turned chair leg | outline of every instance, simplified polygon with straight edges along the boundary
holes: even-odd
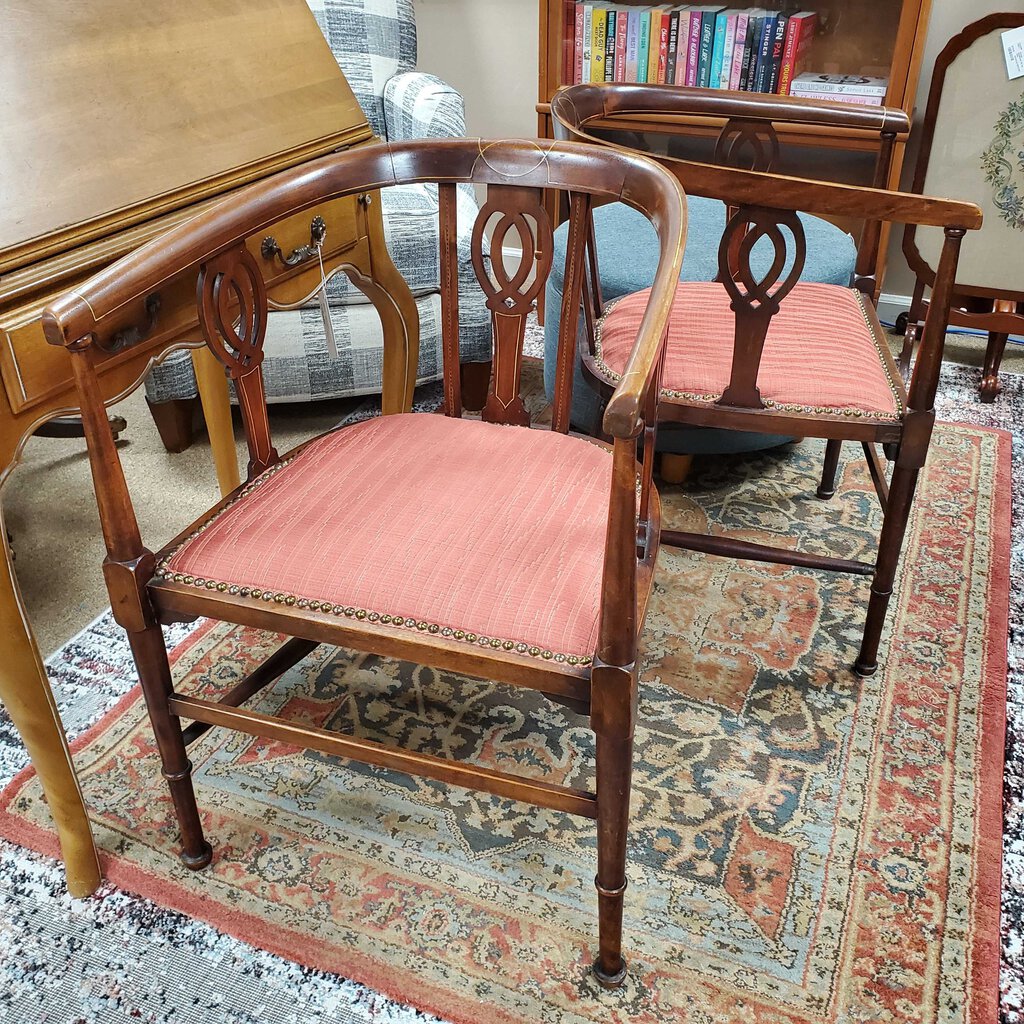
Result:
[[[999,369],[1004,353],[1008,338],[1008,333],[988,332],[988,343],[984,359],[983,377],[980,387],[980,401],[987,403],[993,402],[1001,390],[999,380]]]
[[[864,677],[873,675],[878,667],[877,655],[888,606],[892,593],[896,573],[915,492],[918,471],[897,464],[893,471],[882,529],[860,652],[854,666],[855,672]]]
[[[827,441],[821,480],[817,490],[818,499],[826,500],[831,499],[835,493],[835,484],[842,445],[842,440],[831,439]]]
[[[477,363],[460,363],[460,380],[463,408],[468,411],[475,412],[481,411],[486,403],[489,387],[492,366],[491,361]]]
[[[596,738],[598,864],[595,884],[598,895],[599,925],[599,952],[593,968],[596,979],[605,988],[618,988],[624,983],[628,967],[622,953],[622,929],[624,898],[626,887],[626,858],[634,741],[633,714],[602,714],[598,712],[597,721],[592,721]],[[636,680],[627,670],[603,667],[603,671],[614,673],[617,685],[631,688],[635,698]]]
[[[192,870],[198,870],[208,865],[212,858],[212,850],[204,837],[191,776],[192,766],[187,756],[179,718],[170,714],[167,701],[174,691],[161,628],[153,624],[141,631],[128,633],[148,711],[162,763],[162,773],[168,784],[180,829],[182,849],[180,855],[183,865]]]

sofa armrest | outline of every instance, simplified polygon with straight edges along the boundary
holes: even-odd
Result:
[[[395,142],[424,138],[445,138],[464,137],[466,132],[464,102],[459,92],[435,76],[419,72],[406,72],[394,76],[386,83],[383,96],[384,113],[388,142]]]

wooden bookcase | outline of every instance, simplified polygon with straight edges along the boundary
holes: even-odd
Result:
[[[805,0],[798,2],[763,0],[758,6],[789,13],[801,10],[815,10],[819,16],[818,28],[805,65],[806,70],[830,73],[870,75],[889,78],[885,104],[913,113],[932,0]],[[789,154],[800,154],[786,172],[858,184],[870,184],[879,142],[878,134],[839,129],[810,129],[802,131],[780,131],[780,139]],[[549,100],[563,84],[563,72],[567,30],[564,0],[539,0],[539,48],[538,134],[542,138],[553,138]],[[696,118],[630,119],[630,129],[636,133],[651,132],[675,137],[674,154],[701,160],[700,140],[716,136],[722,124],[698,119]],[[896,145],[888,186],[898,188],[905,152],[905,143]],[[618,5],[651,6],[651,0],[615,0]]]

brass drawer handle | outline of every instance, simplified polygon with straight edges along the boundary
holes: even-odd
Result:
[[[283,251],[274,236],[268,236],[261,242],[261,255],[266,259],[278,258],[285,267],[292,267],[312,259],[325,240],[327,229],[326,223],[322,217],[318,215],[311,221],[310,232],[310,243],[296,248],[288,256],[284,256]]]
[[[109,354],[115,354],[125,349],[132,347],[148,337],[156,326],[161,305],[161,298],[159,293],[151,293],[145,300],[145,307],[146,318],[145,322],[128,326],[117,331],[108,339],[97,338],[97,346]]]

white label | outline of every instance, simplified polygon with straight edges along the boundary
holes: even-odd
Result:
[[[1024,25],[1015,29],[1004,32],[1001,37],[1009,79],[1013,80],[1024,76]]]

